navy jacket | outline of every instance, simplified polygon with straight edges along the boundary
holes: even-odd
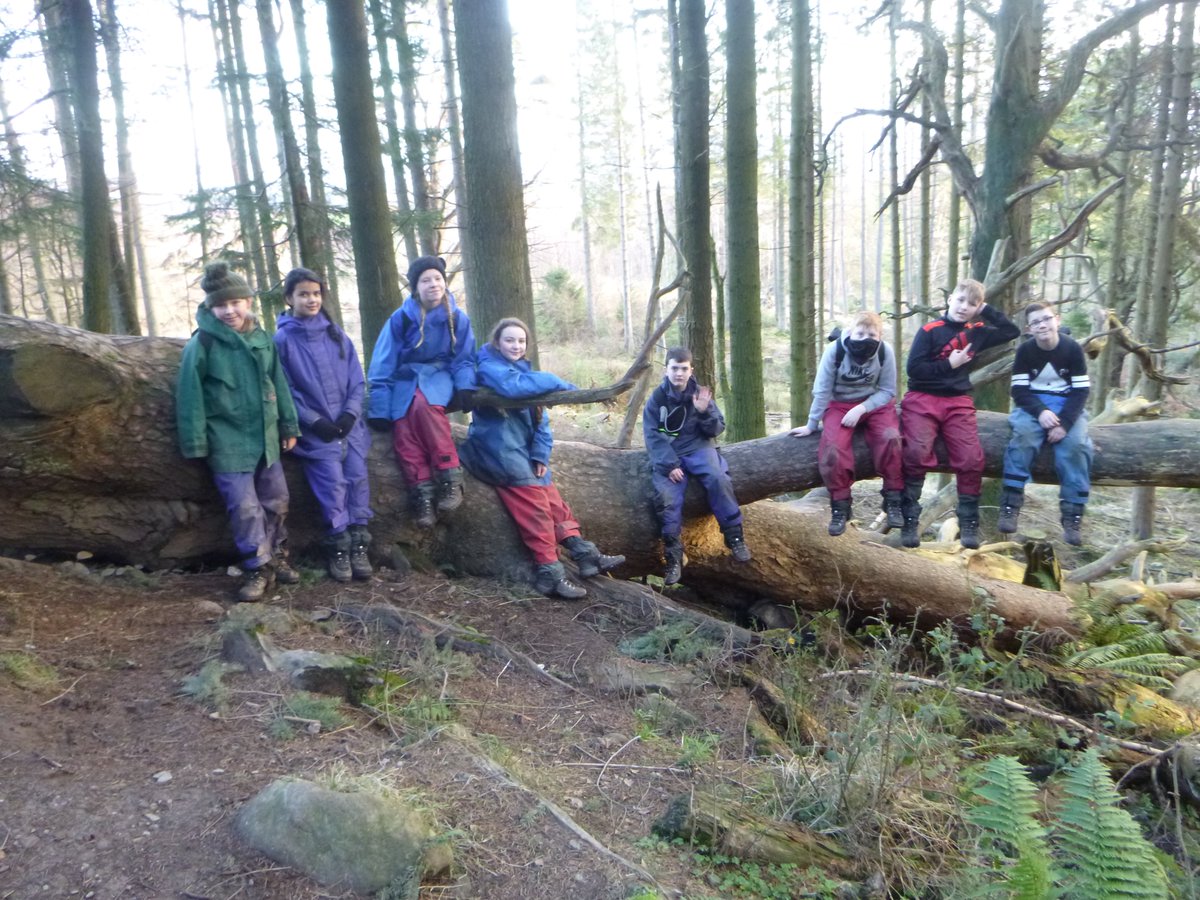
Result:
[[[725,422],[723,416],[715,401],[711,401],[705,413],[698,413],[692,404],[698,388],[695,378],[691,378],[683,391],[679,393],[666,377],[648,399],[643,412],[643,433],[652,469],[663,476],[679,466],[680,457],[705,448],[716,447],[716,437],[725,430]]]
[[[960,323],[949,320],[945,315],[925,325],[916,335],[910,348],[907,364],[908,389],[938,396],[959,396],[971,393],[970,364],[953,369],[947,359],[952,351],[971,345],[972,356],[976,356],[987,348],[1011,341],[1020,336],[1020,329],[995,307],[989,304],[984,306],[979,318],[967,323]]]

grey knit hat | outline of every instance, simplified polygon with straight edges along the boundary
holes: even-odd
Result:
[[[252,299],[254,294],[245,278],[230,269],[226,261],[221,260],[207,264],[200,286],[205,292],[205,305],[210,308],[217,302],[241,298]]]
[[[442,275],[444,279],[446,275],[446,264],[443,258],[429,255],[419,257],[411,262],[407,272],[407,278],[410,291],[415,294],[418,280],[423,272],[430,269],[437,269]]]

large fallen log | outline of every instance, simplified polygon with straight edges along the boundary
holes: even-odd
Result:
[[[181,459],[175,444],[173,389],[182,340],[107,336],[0,315],[0,548],[66,553],[86,549],[101,557],[158,567],[227,558],[230,545],[224,511],[204,463]],[[823,522],[767,502],[747,508],[747,533],[757,559],[746,567],[733,567],[724,550],[698,487],[687,498],[689,576],[701,576],[787,602],[828,606],[841,601],[937,619],[963,615],[983,596],[989,596],[1012,625],[1070,628],[1069,602],[1061,595],[974,577],[915,555],[825,534]],[[660,563],[645,454],[561,441],[555,449],[555,478],[590,538],[629,559],[622,575],[656,571]],[[391,545],[421,543],[435,560],[474,574],[522,575],[529,559],[493,490],[469,478],[466,505],[428,535],[415,532],[406,521],[404,489],[386,441],[376,441],[370,458],[377,552]],[[1094,481],[1107,484],[1200,486],[1200,422],[1169,420],[1093,429],[1097,448]],[[729,446],[725,449],[739,497],[745,503],[819,485],[814,438],[800,440],[783,435]],[[319,519],[296,460],[287,462],[294,503],[288,526],[299,549],[318,540]],[[989,474],[998,475],[1007,426],[1000,414],[979,415]],[[1052,464],[1043,457],[1034,472],[1039,480],[1053,480]],[[860,476],[871,476],[869,457],[860,446]]]

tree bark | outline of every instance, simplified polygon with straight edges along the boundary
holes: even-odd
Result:
[[[788,232],[788,288],[789,296],[791,372],[790,409],[792,424],[806,422],[812,396],[812,384],[816,369],[814,322],[815,318],[814,254],[814,208],[813,135],[814,123],[810,9],[808,0],[792,0],[792,109],[790,126]]]
[[[24,319],[0,316],[0,546],[59,553],[89,550],[103,558],[155,566],[225,560],[232,556],[225,513],[206,466],[177,455],[172,394],[182,342],[178,339],[111,337]],[[746,507],[746,534],[757,558],[743,567],[731,562],[698,485],[688,496],[684,537],[690,559],[686,575],[814,609],[848,604],[936,621],[968,615],[984,592],[1011,626],[1072,631],[1071,607],[1064,595],[980,577],[924,557],[848,536],[829,538],[822,518],[758,500],[820,484],[815,440],[778,435],[725,447],[737,494]],[[386,440],[376,440],[370,457],[376,552],[383,556],[390,545],[418,545],[434,559],[472,574],[525,577],[529,559],[507,514],[492,488],[468,478],[466,507],[429,532],[415,532],[403,516],[405,491]],[[609,552],[626,554],[625,575],[657,571],[661,563],[645,453],[560,441],[554,455],[555,480],[589,537]],[[1092,481],[1102,484],[1200,487],[1200,421],[1164,420],[1092,428],[1097,448]],[[292,494],[291,535],[299,551],[322,537],[320,518],[296,459],[286,463]],[[980,413],[980,430],[990,476],[999,476],[1007,429],[1004,415]],[[1039,457],[1034,480],[1054,482],[1052,456]],[[859,477],[872,475],[866,445],[859,445]]]

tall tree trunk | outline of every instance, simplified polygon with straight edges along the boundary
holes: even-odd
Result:
[[[407,259],[412,260],[422,254],[417,241],[416,218],[409,194],[404,155],[402,135],[395,96],[395,79],[391,66],[388,36],[389,28],[381,0],[369,0],[369,7],[376,46],[376,59],[380,69],[379,79],[382,91],[387,154],[390,162],[399,212],[399,228],[405,247]]]
[[[704,0],[678,0],[680,62],[678,142],[676,152],[680,183],[676,202],[679,240],[692,280],[691,302],[681,317],[681,339],[693,352],[696,377],[701,384],[713,385],[715,373],[710,247],[709,142],[709,62],[705,31],[706,7]]]
[[[112,216],[104,167],[103,140],[99,101],[98,68],[92,10],[89,0],[62,0],[62,23],[71,51],[71,95],[80,156],[80,195],[84,271],[83,278],[84,324],[88,330],[106,333],[117,333],[122,330],[114,307],[111,251],[112,231]]]
[[[792,0],[792,105],[791,122],[788,268],[789,272],[791,373],[790,398],[790,418],[793,423],[806,422],[812,396],[812,383],[816,368],[814,321],[815,317],[815,292],[813,263],[814,241],[814,182],[813,161],[814,127],[810,8],[808,0]]]
[[[614,52],[611,56],[614,89],[612,97],[615,145],[617,157],[618,230],[621,273],[621,288],[623,331],[623,347],[626,354],[632,354],[634,333],[629,272],[627,219],[627,192],[626,183],[627,159],[624,112],[624,94],[618,53]],[[618,30],[615,18],[611,23],[611,38],[614,51],[618,45]]]
[[[338,290],[338,281],[334,250],[333,232],[324,182],[324,170],[319,140],[320,124],[317,113],[309,55],[304,0],[291,0],[292,16],[299,60],[301,92],[301,107],[305,125],[305,149],[310,198],[321,235],[321,246],[325,254],[317,269],[325,276],[329,294],[326,307],[336,322],[342,323],[342,312]]]
[[[903,309],[901,230],[899,197],[893,195],[888,213],[890,229],[890,272],[893,325],[893,347],[903,347]],[[888,23],[889,45],[889,85],[890,107],[895,108],[898,101],[899,77],[897,58],[897,31],[900,19],[900,2],[891,2]],[[891,192],[899,185],[898,123],[894,120],[888,124],[888,169]],[[902,385],[906,376],[906,369],[901,366],[898,370],[898,377]]]
[[[326,7],[333,68],[333,85],[346,178],[351,234],[353,244],[364,350],[368,358],[388,316],[400,304],[400,285],[392,241],[391,221],[386,199],[386,192],[369,59],[368,36],[365,11],[360,0],[327,0]]]
[[[965,62],[965,20],[966,0],[956,0],[955,38],[953,70],[953,106],[951,112],[953,127],[961,135],[963,128]],[[951,179],[950,188],[948,245],[946,290],[951,292],[959,280],[959,260],[961,253],[961,193]],[[927,302],[932,302],[932,298],[927,298]]]
[[[39,0],[37,9],[42,22],[40,35],[55,114],[56,132],[61,146],[67,181],[68,195],[80,197],[82,177],[78,135],[69,82],[72,65],[71,50],[62,20],[67,8],[60,0]]]
[[[192,83],[192,72],[188,51],[187,12],[182,0],[176,0],[176,10],[180,21],[181,51],[191,139],[196,193],[194,198],[196,223],[195,229],[201,240],[201,259],[206,260],[210,258],[211,242],[209,218],[207,212],[207,203],[209,192],[204,188],[200,158],[200,145],[196,124],[196,113]]]
[[[432,203],[426,168],[425,152],[416,114],[416,93],[417,73],[405,15],[406,0],[391,0],[393,35],[397,49],[398,67],[397,73],[400,85],[404,127],[405,156],[413,193],[413,207],[421,254],[430,255],[437,253],[437,232],[441,216]]]
[[[918,284],[916,294],[923,306],[929,304],[932,298],[932,168],[927,165],[922,170],[919,181],[918,246]],[[928,125],[922,125],[920,132],[920,148],[922,160],[927,155],[931,137],[931,130]],[[924,123],[932,120],[932,105],[927,92],[922,92],[921,116]],[[926,27],[932,27],[932,0],[922,0],[923,21]],[[927,59],[923,64],[927,71],[930,63]]]
[[[535,321],[528,249],[517,124],[517,113],[510,24],[505,0],[477,0],[468,4],[455,4],[454,11],[462,100],[466,181],[470,185],[484,185],[486,190],[471,190],[464,224],[464,244],[469,246],[474,269],[472,311],[480,337],[504,315],[514,315],[531,324]],[[530,341],[529,355],[536,366],[536,339]]]
[[[587,128],[584,104],[583,59],[582,44],[579,40],[580,29],[576,27],[575,77],[576,83],[578,154],[580,199],[580,219],[584,272],[585,308],[589,334],[594,336],[596,332],[596,315],[593,276],[591,225],[591,206],[589,192],[587,150]],[[629,332],[631,323],[625,322],[626,332]],[[579,0],[576,0],[576,15],[579,11]]]
[[[445,105],[450,142],[455,210],[455,223],[459,230],[459,249],[468,298],[472,295],[474,280],[473,265],[466,242],[461,238],[463,216],[462,211],[467,206],[468,190],[465,173],[463,144],[450,13],[448,0],[437,0],[437,7],[443,59],[443,78],[445,86]]]
[[[758,154],[756,100],[755,13],[754,0],[726,0],[727,81],[726,86],[726,139],[727,285],[730,313],[729,322],[732,392],[726,411],[730,441],[738,441],[766,435],[765,423],[758,215]]]

